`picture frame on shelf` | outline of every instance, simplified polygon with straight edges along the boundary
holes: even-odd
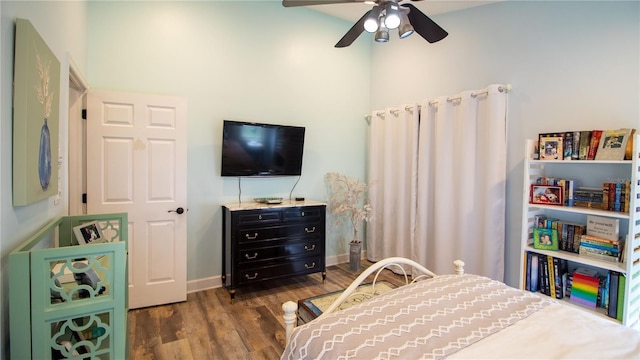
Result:
[[[550,185],[544,185],[532,184],[530,191],[530,203],[532,204],[553,205],[564,206],[564,201],[563,197],[564,193],[562,186]]]
[[[597,151],[595,155],[595,160],[615,160],[619,161],[624,160],[627,148],[627,145],[632,134],[632,129],[624,128],[625,129],[611,130],[603,130]]]
[[[83,245],[95,243],[101,243],[106,241],[105,237],[100,229],[98,221],[93,221],[74,227],[73,230],[76,239],[79,245]]]
[[[564,137],[560,134],[539,134],[539,160],[563,160],[564,151],[563,149]]]
[[[556,229],[548,228],[533,228],[533,237],[534,241],[533,245],[535,249],[557,251],[559,248],[558,236],[558,232]]]

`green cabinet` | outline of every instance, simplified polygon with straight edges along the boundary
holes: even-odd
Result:
[[[128,218],[126,213],[72,216],[63,217],[50,222],[9,254],[10,337],[11,357],[15,359],[50,359],[69,358],[124,359],[128,357],[127,304],[128,300],[127,265]],[[107,242],[78,245],[73,232],[73,227],[95,221]]]

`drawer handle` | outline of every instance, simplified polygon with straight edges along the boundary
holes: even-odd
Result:
[[[254,255],[253,256],[249,256],[249,254],[245,254],[246,259],[253,260],[251,259],[256,259],[258,255],[258,253],[254,253]]]
[[[255,275],[251,276],[247,274],[245,274],[245,278],[248,280],[252,280],[257,278],[258,277],[258,273],[254,273],[254,274]]]
[[[302,211],[301,214],[302,217],[306,216],[305,215],[304,211]]]
[[[251,237],[248,233],[246,234],[245,235],[246,239],[251,240],[253,240],[257,238],[258,237],[258,233],[254,233],[253,237],[252,235]]]
[[[305,263],[305,265],[304,265],[306,269],[310,269],[315,268],[316,264],[317,263],[313,262],[312,265],[309,265]]]
[[[316,247],[314,243],[310,248],[308,245],[305,245],[305,250],[310,251],[316,250],[315,249]]]
[[[315,226],[310,229],[306,227],[305,228],[305,232],[307,233],[311,233],[315,232],[316,228]]]
[[[259,220],[262,220],[262,216],[261,213],[258,217]]]

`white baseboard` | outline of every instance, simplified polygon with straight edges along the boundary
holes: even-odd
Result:
[[[187,293],[191,293],[211,289],[222,287],[221,275],[216,276],[188,281],[187,284]]]
[[[191,293],[211,289],[218,288],[222,287],[222,282],[220,275],[211,277],[187,281],[187,293]],[[330,256],[325,258],[326,266],[331,266],[349,262],[349,253],[343,254]],[[362,251],[362,259],[366,259],[366,251]]]

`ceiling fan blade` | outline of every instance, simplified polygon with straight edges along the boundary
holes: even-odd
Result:
[[[307,0],[283,0],[281,4],[285,7],[305,6],[314,5],[339,4],[346,3],[362,3],[366,1],[364,0]]]
[[[364,23],[367,17],[373,10],[368,10],[352,27],[339,41],[335,46],[335,47],[339,48],[346,47],[352,44],[357,38],[364,30]]]
[[[442,28],[418,9],[413,4],[404,4],[400,5],[409,9],[408,18],[415,31],[426,40],[430,43],[434,43],[443,39],[449,34]]]

